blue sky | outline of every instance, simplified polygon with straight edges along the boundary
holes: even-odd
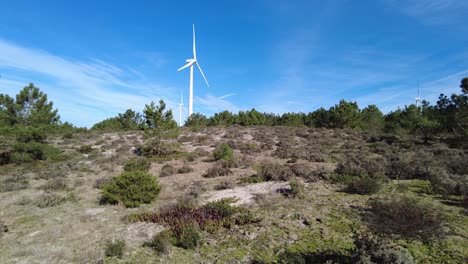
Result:
[[[1,1],[0,12],[0,92],[14,95],[30,82],[41,88],[58,109],[63,121],[68,121],[78,126],[88,126],[130,108],[141,111],[145,105],[163,98],[174,111],[174,116],[178,118],[177,104],[182,90],[187,115],[189,71],[175,72],[191,57],[192,23],[197,27],[197,57],[211,86],[207,88],[197,70],[194,79],[194,111],[209,115],[224,110],[235,111],[252,109],[280,114],[286,112],[309,112],[321,107],[329,108],[341,99],[356,101],[362,108],[369,104],[376,104],[385,112],[413,103],[419,80],[422,97],[434,104],[440,93],[458,93],[461,78],[468,75],[468,28],[466,24],[468,0],[380,0],[278,1],[274,0],[250,1],[73,1],[55,0],[41,1]]]

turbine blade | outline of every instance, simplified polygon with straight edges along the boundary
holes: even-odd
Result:
[[[181,71],[183,69],[188,67],[192,65],[193,64],[189,62],[189,63],[186,64],[177,70],[177,71]]]
[[[202,75],[208,87],[209,87],[209,84],[200,66],[197,61],[196,64]]]
[[[193,53],[195,61],[196,59],[196,51],[195,36],[195,28],[193,23]]]

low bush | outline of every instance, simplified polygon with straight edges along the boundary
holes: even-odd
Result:
[[[147,159],[141,158],[133,158],[129,160],[128,160],[124,166],[124,171],[148,171],[150,167],[151,163]]]
[[[79,152],[83,154],[88,154],[94,151],[94,150],[91,145],[83,145],[82,147],[81,145],[79,149],[78,147],[78,152]]]
[[[297,163],[290,166],[291,171],[295,174],[296,177],[299,177],[304,179],[310,182],[314,182],[318,180],[318,174],[313,170],[307,164],[301,163]]]
[[[229,146],[228,144],[224,143],[217,146],[213,153],[213,156],[214,160],[221,160],[225,161],[229,163],[233,163],[234,161],[234,156],[233,151]]]
[[[378,177],[371,177],[366,174],[364,174],[359,176],[351,177],[346,184],[346,186],[345,191],[349,193],[365,195],[375,194],[376,193],[381,189],[383,181],[383,179]]]
[[[294,176],[294,174],[288,166],[284,166],[277,163],[264,163],[260,165],[260,168],[257,174],[260,177],[265,181],[287,181]]]
[[[225,180],[226,181],[222,181],[222,182],[215,186],[214,187],[215,190],[220,190],[233,189],[235,187],[235,183],[233,181]]]
[[[299,180],[295,178],[294,178],[289,181],[290,189],[289,195],[294,198],[302,198],[304,197],[304,193],[305,185]]]
[[[375,263],[391,263],[410,264],[417,263],[412,256],[406,249],[392,244],[388,241],[382,238],[375,237],[369,236],[359,236],[355,239],[354,243],[356,247],[356,251],[354,259],[354,263],[360,264]]]
[[[142,221],[158,223],[167,226],[177,241],[186,240],[183,244],[179,244],[179,246],[189,247],[194,245],[194,240],[196,229],[204,230],[208,232],[213,233],[221,227],[229,228],[234,225],[243,225],[260,221],[251,212],[244,208],[230,205],[234,199],[224,199],[217,201],[208,203],[201,207],[187,206],[175,206],[154,214],[145,214],[140,217]]]
[[[192,249],[197,248],[200,243],[201,237],[200,231],[197,225],[196,224],[192,224],[186,226],[182,228],[180,234],[176,243],[176,245],[185,249]]]
[[[137,207],[142,203],[150,203],[156,199],[159,194],[161,189],[155,177],[147,172],[137,171],[132,171],[130,172],[123,172],[121,175],[114,177],[112,183],[104,186],[102,190],[102,195],[100,201],[103,205],[107,203],[112,204],[122,203],[127,207]]]
[[[109,184],[112,183],[113,179],[112,177],[102,177],[104,178],[100,178],[96,180],[93,186],[93,188],[100,189],[102,189],[104,186]]]
[[[435,236],[439,236],[443,235],[443,227],[445,220],[443,213],[437,207],[413,197],[396,195],[386,198],[377,198],[369,200],[368,204],[370,208],[369,213],[366,219],[371,229],[377,233],[386,234],[390,234],[406,238],[419,238],[426,239]]]
[[[209,168],[202,176],[206,178],[211,178],[225,176],[232,174],[232,171],[228,168],[220,164],[215,164],[215,165]]]
[[[41,195],[35,200],[34,204],[40,208],[43,208],[56,206],[64,203],[68,201],[73,202],[75,202],[77,199],[74,193],[70,193],[65,196],[53,193],[46,193]]]
[[[166,177],[174,174],[175,172],[175,170],[173,166],[168,164],[166,164],[161,168],[160,175],[158,176],[162,177]]]
[[[105,249],[105,253],[106,257],[115,257],[120,258],[124,255],[123,254],[125,247],[125,241],[121,240],[111,241],[110,240],[106,242]]]
[[[171,232],[167,230],[164,230],[159,233],[153,236],[153,238],[149,241],[144,243],[143,245],[151,248],[160,253],[166,254],[170,254],[172,250],[172,246],[177,243],[173,237],[172,232]]]
[[[0,185],[0,192],[16,191],[17,190],[25,189],[29,187],[29,181],[27,177],[23,175],[12,175],[10,176],[4,177]]]
[[[372,158],[368,156],[372,154],[362,154],[358,155],[348,155],[344,156],[341,162],[339,162],[335,171],[337,174],[344,175],[356,176],[363,175],[367,175],[373,178],[380,177],[384,176],[386,167],[386,162],[381,158]]]
[[[432,190],[436,193],[444,195],[442,196],[455,195],[468,195],[468,175],[461,175],[453,174],[449,173],[442,169],[438,168],[434,168],[429,171],[429,180],[431,184]]]
[[[66,179],[60,178],[55,178],[57,179],[52,179],[48,180],[45,184],[40,187],[42,189],[46,191],[50,191],[65,190],[68,188],[67,181]]]
[[[138,154],[149,157],[155,156],[156,157],[166,156],[171,155],[177,153],[179,148],[178,144],[165,142],[158,138],[153,138],[149,140],[140,148],[140,153],[138,153]]]
[[[193,168],[188,165],[189,164],[185,164],[177,169],[177,173],[182,174],[188,173],[193,171]]]

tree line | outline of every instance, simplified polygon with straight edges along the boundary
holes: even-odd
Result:
[[[361,110],[356,102],[350,102],[343,100],[328,109],[321,108],[309,113],[285,113],[281,115],[260,112],[254,109],[232,113],[228,111],[217,113],[210,117],[199,113],[195,113],[187,119],[184,126],[189,127],[218,126],[231,126],[235,125],[244,126],[303,126],[321,128],[348,128],[366,131],[373,133],[412,134],[419,136],[426,141],[438,134],[447,134],[459,137],[466,137],[468,132],[468,77],[464,77],[460,82],[461,93],[449,96],[444,94],[440,95],[435,105],[431,105],[426,101],[422,101],[420,108],[413,104],[386,114],[382,113],[376,105],[369,105]],[[64,128],[75,128],[69,123],[62,123],[57,109],[53,109],[53,102],[49,102],[46,95],[31,83],[22,90],[13,98],[5,94],[0,94],[0,128],[19,126],[50,126]],[[153,102],[145,106],[142,114],[130,109],[113,117],[97,123],[90,129],[94,130],[118,130],[173,129],[177,127],[171,110],[167,109],[164,101],[160,100],[158,106]]]

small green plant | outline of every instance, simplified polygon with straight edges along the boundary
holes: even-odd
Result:
[[[124,255],[123,254],[125,247],[125,241],[121,240],[111,241],[110,240],[106,242],[105,249],[105,253],[106,257],[115,257],[120,258]]]
[[[170,254],[172,250],[172,246],[177,243],[176,239],[173,237],[172,232],[167,230],[164,230],[159,233],[153,236],[153,238],[149,241],[144,243],[144,246],[146,246],[150,247],[156,251],[160,253],[166,254]]]
[[[150,167],[151,164],[147,159],[143,158],[133,158],[129,160],[128,160],[124,166],[124,171],[148,171]]]
[[[225,161],[229,163],[233,163],[234,161],[234,156],[233,151],[229,146],[228,144],[225,143],[218,145],[217,148],[216,148],[213,153],[213,158],[216,160],[221,160]]]
[[[299,180],[295,178],[294,178],[289,181],[290,189],[290,195],[295,198],[300,198],[300,199],[304,197],[304,193],[305,185]]]
[[[122,203],[127,207],[137,207],[142,203],[150,203],[156,199],[159,194],[161,189],[155,177],[147,172],[139,171],[131,171],[129,172],[123,172],[121,175],[114,177],[112,183],[104,186],[102,190],[102,195],[100,201],[103,205],[107,203],[112,204]]]
[[[179,246],[185,249],[194,249],[198,247],[200,243],[201,237],[199,227],[195,224],[194,224],[183,227],[181,231],[177,242],[177,246]]]

